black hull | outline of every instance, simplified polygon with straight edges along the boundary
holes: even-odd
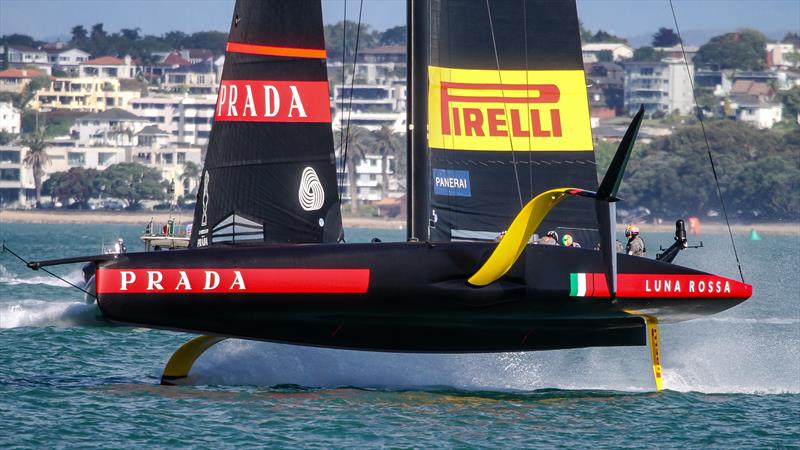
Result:
[[[602,294],[603,286],[594,286],[595,297],[584,285],[584,297],[576,287],[576,275],[603,273],[603,265],[599,251],[548,246],[529,246],[514,268],[499,281],[483,288],[468,287],[466,280],[488,256],[495,245],[482,243],[382,243],[378,244],[277,245],[129,254],[116,260],[98,263],[98,305],[105,316],[116,323],[222,336],[317,346],[377,351],[458,353],[542,350],[597,346],[644,345],[646,341],[644,321],[637,314],[648,314],[668,323],[713,314],[729,308],[750,297],[747,285],[667,263],[624,255],[619,256],[619,276],[650,277],[641,296],[630,290],[613,301]],[[282,292],[252,292],[255,283],[269,291],[271,281],[248,276],[248,269],[310,270],[307,281],[281,288]],[[710,286],[720,293],[690,296],[686,279],[676,292],[656,292],[655,281],[676,276],[711,280]],[[178,270],[223,273],[216,290],[210,293],[193,278],[191,289],[169,277]],[[369,274],[363,292],[335,293],[339,280],[335,271],[351,269]],[[315,275],[317,269],[334,270],[333,279],[321,284]],[[226,278],[224,274],[236,269],[246,272],[242,280]],[[118,276],[129,282],[124,293],[119,287]],[[145,275],[158,283],[146,284]]]

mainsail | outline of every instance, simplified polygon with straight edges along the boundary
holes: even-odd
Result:
[[[483,0],[428,0],[427,26],[415,26],[414,56],[421,55],[419,46],[427,47],[427,81],[415,80],[418,97],[422,83],[427,87],[427,121],[428,167],[430,203],[429,211],[413,211],[430,218],[430,239],[435,241],[492,239],[507,227],[525,202],[540,193],[553,188],[568,186],[596,190],[597,180],[575,1]],[[570,198],[557,207],[540,226],[539,232],[558,228],[597,229],[593,204],[585,199]],[[425,62],[414,60],[417,67]]]
[[[342,230],[331,123],[321,5],[319,1],[237,0],[230,30],[226,56],[211,135],[195,211],[191,245],[200,247],[222,243],[229,244],[258,242],[295,243],[337,242]]]

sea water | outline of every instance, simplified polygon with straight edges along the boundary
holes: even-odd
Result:
[[[750,241],[746,234],[735,236],[746,281],[754,285],[753,298],[732,310],[704,319],[661,327],[666,391],[655,394],[647,347],[631,347],[472,355],[425,355],[375,353],[311,348],[237,340],[224,341],[201,358],[191,373],[192,387],[159,387],[160,372],[173,351],[192,336],[181,333],[112,326],[99,317],[96,306],[85,304],[82,293],[45,273],[30,271],[8,253],[0,255],[0,447],[138,447],[424,447],[788,447],[800,445],[800,237],[762,234],[762,241]],[[121,235],[131,251],[138,249],[139,226],[1,224],[0,236],[11,249],[27,258],[43,259],[95,253]],[[677,263],[735,278],[739,276],[727,234],[690,237],[694,244],[702,240],[705,247],[682,252]],[[402,240],[403,231],[348,229],[348,241]],[[76,284],[82,280],[79,265],[52,268],[55,273]],[[650,252],[672,243],[669,234],[645,235]]]

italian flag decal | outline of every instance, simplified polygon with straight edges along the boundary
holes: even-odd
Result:
[[[617,283],[617,297],[626,298],[749,298],[753,292],[750,285],[720,276],[705,274],[618,274]],[[610,297],[604,273],[570,273],[570,297]]]
[[[575,297],[583,297],[587,296],[587,277],[589,285],[593,285],[593,277],[590,273],[588,278],[586,273],[570,273],[570,296]],[[593,292],[593,286],[591,286],[589,290],[590,294],[588,295],[591,296],[591,292]]]

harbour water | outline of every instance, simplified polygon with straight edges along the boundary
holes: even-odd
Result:
[[[0,258],[0,447],[172,447],[442,447],[754,447],[792,447],[800,443],[800,237],[761,234],[762,241],[751,241],[745,233],[736,236],[746,280],[754,286],[754,298],[734,309],[706,319],[661,327],[666,391],[655,394],[647,347],[632,347],[489,355],[425,355],[354,352],[232,340],[222,343],[200,359],[192,373],[192,387],[159,387],[160,372],[171,353],[191,336],[179,333],[111,326],[98,317],[96,307],[85,304],[82,293],[41,272],[31,272],[7,253]],[[98,252],[102,243],[124,236],[130,251],[137,250],[140,225],[48,225],[0,224],[0,238],[23,257],[43,259]],[[686,251],[678,257],[681,264],[736,278],[738,274],[727,235],[703,235],[704,248]],[[401,240],[403,231],[348,230],[348,241]],[[670,234],[645,235],[650,252],[671,242]],[[66,266],[53,269],[70,281],[80,282],[80,266]]]

